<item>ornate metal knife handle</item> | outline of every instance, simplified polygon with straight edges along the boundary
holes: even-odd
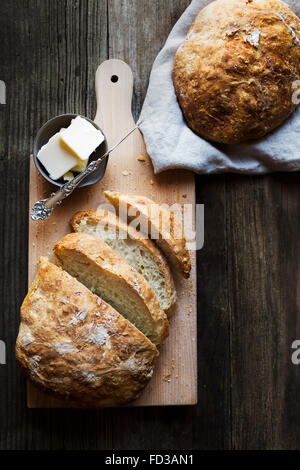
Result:
[[[32,220],[46,220],[52,213],[55,207],[61,204],[63,200],[71,194],[86,177],[88,175],[93,172],[98,168],[100,164],[108,155],[108,153],[106,153],[97,160],[90,163],[84,171],[79,174],[74,178],[63,185],[59,190],[52,194],[49,198],[41,200],[35,203],[32,209],[31,216]]]
[[[95,171],[99,166],[104,159],[117,147],[133,132],[139,127],[137,126],[129,132],[126,136],[97,160],[90,163],[84,171],[79,174],[74,178],[66,183],[56,192],[52,194],[49,198],[38,201],[34,204],[32,210],[31,214],[31,218],[36,221],[39,220],[44,220],[48,219],[51,215],[53,211],[57,206],[61,204],[63,200],[71,194],[76,188],[87,176]]]

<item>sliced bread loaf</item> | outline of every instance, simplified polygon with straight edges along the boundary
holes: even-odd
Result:
[[[83,233],[73,233],[66,236],[54,246],[54,252],[60,265],[68,272],[89,288],[93,292],[100,296],[145,334],[154,344],[159,344],[168,334],[169,326],[167,318],[148,282],[136,271],[116,252],[100,239]]]
[[[113,213],[106,210],[87,210],[76,213],[72,219],[71,224],[75,232],[86,233],[101,239],[122,256],[126,261],[130,265],[146,279],[152,288],[158,299],[163,310],[168,311],[176,300],[176,292],[171,272],[167,262],[160,251],[151,240],[147,239],[143,236],[134,228],[129,226]]]
[[[45,258],[41,258],[35,279],[21,307],[21,321],[16,346],[16,358],[23,369],[33,383],[46,391],[68,400],[68,405],[84,407],[112,406],[124,404],[138,397],[152,375],[154,360],[158,353],[156,347],[137,329],[110,306],[63,270],[49,262]]]
[[[137,217],[142,223],[143,227],[147,232],[150,237],[153,232],[156,236],[155,241],[170,261],[183,275],[186,279],[190,276],[191,265],[189,253],[186,247],[186,240],[180,222],[174,217],[173,213],[150,199],[144,196],[129,194],[113,191],[104,191],[104,195],[117,210],[122,206],[132,212],[136,212],[134,216],[128,215],[129,221]]]

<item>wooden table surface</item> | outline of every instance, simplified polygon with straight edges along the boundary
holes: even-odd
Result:
[[[190,2],[183,0],[0,0],[0,79],[5,81],[7,88],[7,104],[0,106],[0,124],[1,284],[0,338],[7,343],[7,365],[0,365],[0,449],[296,449],[300,447],[300,367],[291,363],[291,343],[300,337],[299,309],[300,305],[300,274],[299,263],[300,241],[300,173],[251,177],[235,175],[197,176],[197,202],[205,204],[205,246],[198,254],[198,283],[199,401],[197,406],[170,408],[112,409],[95,411],[69,410],[30,410],[26,408],[25,381],[14,362],[14,347],[19,320],[18,310],[26,292],[27,282],[28,160],[36,130],[49,118],[60,113],[73,112],[93,117],[95,112],[94,75],[97,65],[108,58],[120,58],[129,63],[135,73],[134,116],[138,116],[145,96],[151,66],[175,22]]]

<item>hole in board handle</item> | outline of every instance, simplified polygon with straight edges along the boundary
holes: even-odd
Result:
[[[111,77],[111,81],[114,83],[118,82],[119,78],[117,75],[112,75]]]

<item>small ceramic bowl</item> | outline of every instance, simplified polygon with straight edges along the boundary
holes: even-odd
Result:
[[[67,127],[71,124],[71,120],[81,115],[75,114],[64,114],[55,117],[46,122],[39,130],[34,141],[33,154],[34,162],[37,169],[44,178],[55,186],[60,187],[67,182],[62,179],[56,180],[51,179],[47,171],[37,157],[38,153],[42,146],[48,142],[50,138],[62,129]],[[81,187],[92,185],[100,181],[104,176],[107,164],[108,158],[105,159],[94,173],[87,176],[78,186]],[[89,156],[89,163],[99,158],[108,150],[107,141],[104,134],[104,140],[100,146]],[[102,132],[95,122],[82,115],[81,117],[89,121],[94,127]]]

